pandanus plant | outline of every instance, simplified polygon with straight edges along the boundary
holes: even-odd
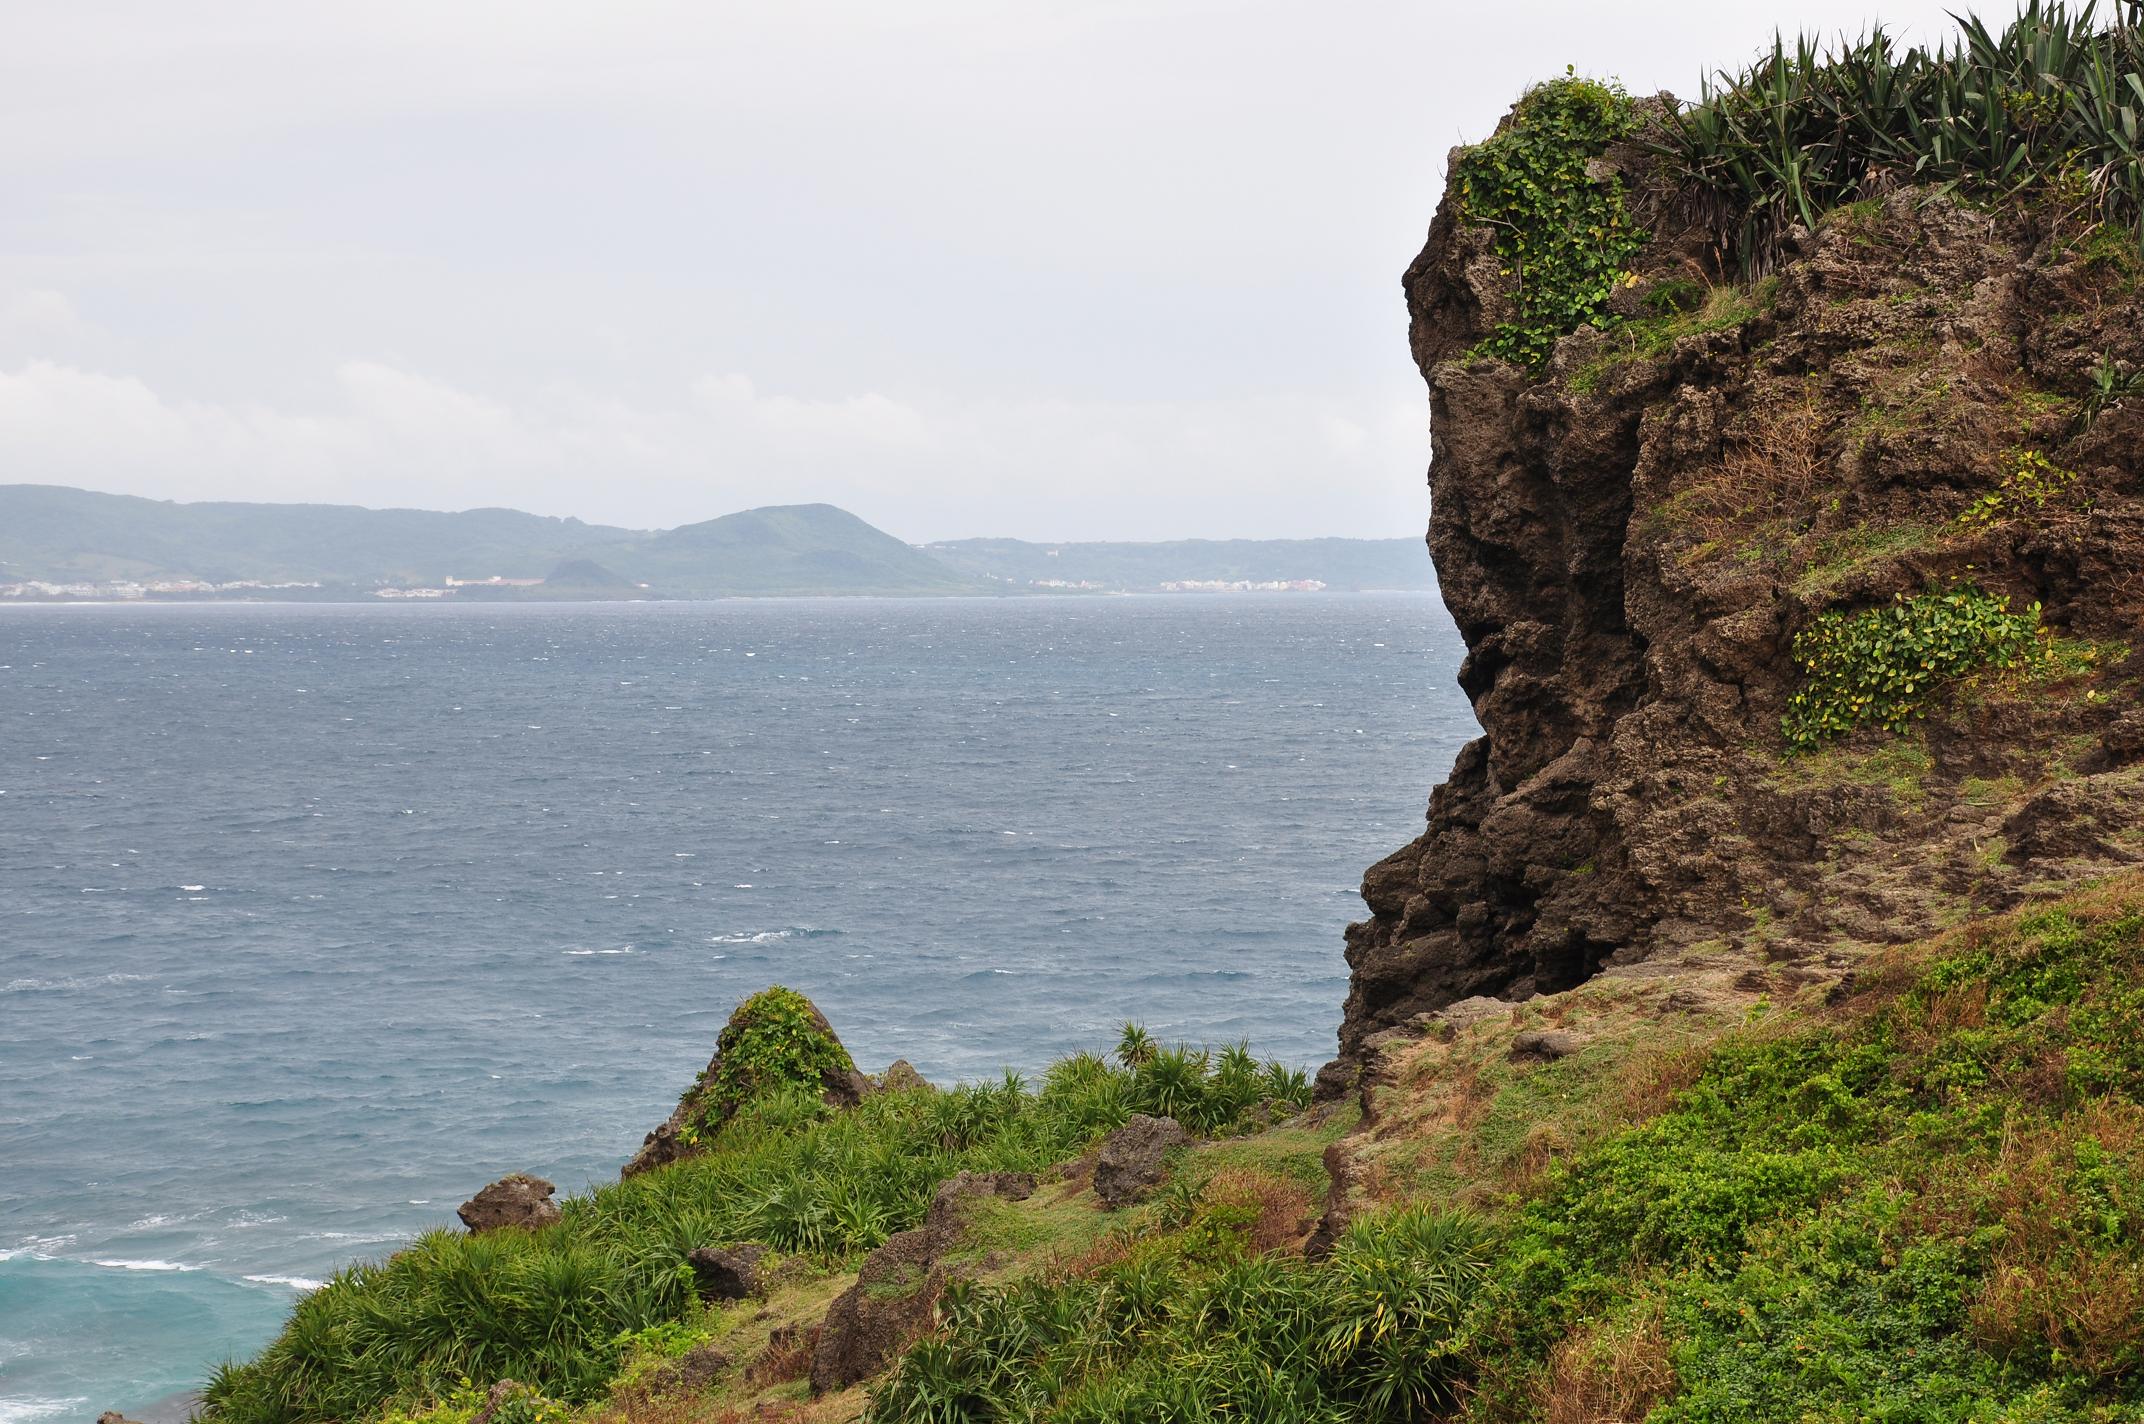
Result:
[[[2000,31],[1974,16],[1961,16],[1958,40],[1934,49],[1902,48],[1881,27],[1828,47],[1806,36],[1790,47],[1783,38],[1751,68],[1706,82],[1698,104],[1666,117],[1654,145],[1681,168],[1693,206],[1711,222],[1721,255],[1752,276],[1777,263],[1785,232],[1844,202],[1880,196],[1901,184],[1940,184],[1993,200],[2076,190],[2085,217],[2128,228],[2144,242],[2144,164],[2140,164],[2140,115],[2144,115],[2144,0],[2121,0],[2114,22],[2102,25],[2098,5],[2033,0]]]

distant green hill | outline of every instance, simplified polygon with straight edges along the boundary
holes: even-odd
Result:
[[[568,557],[592,557],[609,565],[609,552],[650,535],[499,508],[454,513],[328,505],[234,503],[179,503],[42,485],[0,485],[0,578],[63,581],[189,576],[214,582],[315,580],[331,584],[375,585],[437,582],[449,576],[540,578]]]
[[[1334,590],[1434,590],[1434,571],[1422,539],[1416,539],[1189,540],[1162,542],[1081,542],[1050,544],[1010,539],[970,539],[927,544],[926,550],[962,572],[1019,586],[1058,583],[1145,591],[1178,582],[1288,582],[1315,580]]]
[[[656,597],[763,595],[956,593],[982,591],[983,584],[838,508],[817,504],[751,510],[667,531],[635,531],[493,508],[455,513],[318,505],[175,503],[49,486],[0,485],[0,581],[98,582],[187,578],[217,583],[317,581],[330,587],[433,586],[455,579],[545,579],[545,586],[470,590],[463,596],[497,598],[638,594]]]
[[[875,593],[959,593],[980,591],[979,581],[830,504],[811,504],[750,510],[656,534],[613,564],[632,578],[675,596],[794,594],[808,592]]]
[[[830,504],[770,506],[663,531],[632,530],[500,509],[450,512],[329,505],[162,501],[45,485],[0,485],[0,585],[31,580],[60,584],[196,580],[215,585],[319,583],[321,599],[385,589],[437,589],[455,581],[502,580],[456,590],[456,599],[492,601],[846,594],[1036,593],[1067,589],[1154,591],[1171,584],[1316,582],[1336,590],[1434,588],[1430,562],[1420,539],[1040,543],[1008,539],[969,539],[915,547]]]

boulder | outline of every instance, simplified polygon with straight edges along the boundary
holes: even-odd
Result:
[[[561,1219],[561,1209],[551,1199],[556,1189],[550,1181],[515,1172],[487,1186],[457,1210],[460,1218],[472,1235],[507,1228],[533,1229],[554,1224]]]
[[[647,1385],[650,1393],[657,1395],[695,1394],[705,1391],[717,1381],[730,1366],[730,1358],[712,1345],[704,1344],[692,1348],[682,1355],[658,1367],[647,1376]]]
[[[1105,1137],[1093,1173],[1094,1191],[1104,1207],[1112,1210],[1143,1198],[1159,1185],[1166,1175],[1166,1156],[1189,1142],[1190,1134],[1174,1119],[1135,1114],[1125,1126]]]
[[[100,1415],[97,1424],[137,1424],[137,1422],[129,1419],[118,1411],[106,1411]]]
[[[884,1092],[923,1091],[934,1091],[934,1086],[905,1059],[897,1059],[878,1077],[877,1084],[878,1090]]]
[[[1033,1193],[1037,1180],[1028,1172],[962,1172],[940,1183],[921,1227],[895,1235],[865,1260],[855,1284],[834,1299],[813,1346],[809,1380],[814,1395],[844,1388],[876,1375],[899,1350],[932,1327],[938,1302],[948,1282],[964,1268],[942,1258],[961,1242],[968,1205],[985,1198],[1024,1200]]]
[[[836,1298],[829,1308],[812,1354],[809,1376],[813,1395],[849,1387],[878,1373],[899,1349],[929,1329],[934,1322],[936,1304],[948,1277],[936,1265],[930,1231],[919,1229],[893,1235],[864,1261],[855,1284]]]
[[[694,1274],[696,1291],[703,1301],[734,1301],[760,1294],[764,1285],[759,1264],[768,1252],[764,1246],[748,1244],[732,1248],[702,1248],[691,1251],[686,1258]]]
[[[1580,1044],[1578,1037],[1569,1031],[1551,1029],[1525,1031],[1516,1035],[1507,1056],[1511,1062],[1549,1062],[1567,1057],[1578,1051]]]

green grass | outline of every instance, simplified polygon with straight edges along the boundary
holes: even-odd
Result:
[[[1016,1077],[957,1089],[878,1094],[850,1111],[834,1112],[780,1063],[762,1062],[757,1070],[773,1088],[735,1107],[694,1157],[569,1199],[555,1227],[481,1235],[433,1231],[383,1262],[350,1267],[298,1303],[284,1332],[255,1361],[219,1370],[205,1393],[206,1414],[221,1424],[296,1424],[300,1421],[352,1421],[454,1398],[466,1383],[512,1378],[569,1405],[599,1399],[633,1352],[625,1336],[693,1318],[696,1308],[687,1254],[696,1247],[749,1240],[835,1267],[920,1222],[938,1183],[961,1170],[1038,1170],[1072,1157],[1137,1111],[1168,1111],[1204,1131],[1232,1131],[1260,1103],[1301,1106],[1309,1095],[1301,1072],[1254,1061],[1240,1045],[1216,1053],[1155,1047],[1134,1066],[1114,1066],[1091,1054],[1061,1061],[1032,1092]],[[803,1041],[798,1063],[814,1073],[823,1051]]]
[[[927,1421],[1430,1418],[1457,1411],[1475,1424],[1538,1419],[1637,1378],[1650,1424],[1835,1424],[1863,1420],[1948,1424],[2135,1420],[2144,1401],[2144,879],[2133,878],[2011,922],[1980,923],[1923,960],[1877,967],[1852,1003],[1817,1021],[1770,1014],[1722,1043],[1662,1116],[1610,1134],[1547,1171],[1532,1197],[1493,1217],[1451,1215],[1426,1202],[1363,1221],[1328,1262],[1251,1251],[1242,1215],[1184,1189],[1159,1204],[1101,1264],[959,1295],[940,1334],[914,1349],[874,1397],[878,1424]],[[1493,1089],[1512,1124],[1601,1074],[1575,1058],[1501,1077]]]
[[[1878,564],[1894,556],[1930,547],[1944,537],[1944,531],[1923,523],[1909,521],[1855,526],[1817,539],[1808,553],[1808,561],[1791,586],[1797,596],[1808,599],[1824,595],[1858,572]]]
[[[1748,287],[1730,285],[1689,291],[1687,308],[1666,302],[1657,314],[1614,326],[1601,352],[1572,374],[1568,384],[1575,393],[1590,393],[1611,370],[1630,361],[1655,358],[1669,351],[1679,341],[1690,336],[1737,329],[1769,311],[1777,294],[1777,281],[1768,278]],[[1686,298],[1682,288],[1671,288],[1678,301]]]

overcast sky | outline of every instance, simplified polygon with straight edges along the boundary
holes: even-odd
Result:
[[[1406,352],[1398,275],[1422,242],[1452,144],[1483,137],[1526,84],[1566,67],[1689,95],[1707,70],[1747,59],[1774,28],[1860,29],[1870,0],[1811,0],[1791,12],[1718,0],[1224,3],[1220,0],[760,0],[510,0],[0,0],[0,477],[163,497],[305,500],[452,508],[497,504],[648,528],[764,504],[826,499],[913,541],[994,533],[1046,539],[1413,534],[1426,519],[1427,405]],[[1881,12],[1920,39],[1949,33],[1941,2]]]

